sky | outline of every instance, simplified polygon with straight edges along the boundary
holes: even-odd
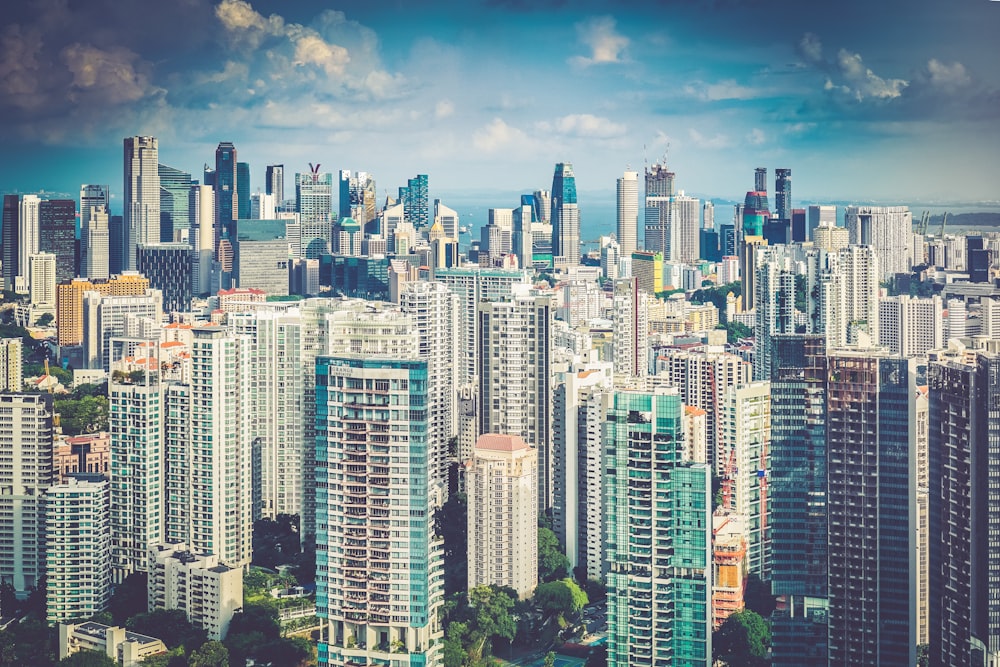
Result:
[[[399,0],[334,3],[269,0],[35,0],[6,7],[0,41],[0,192],[78,192],[81,182],[109,183],[116,194],[122,189],[122,137],[136,135],[158,136],[161,162],[199,175],[220,141],[234,141],[241,161],[251,162],[252,190],[262,189],[265,164],[283,163],[287,173],[305,172],[312,161],[331,171],[347,169],[373,172],[381,198],[418,173],[430,174],[430,191],[504,193],[550,187],[554,162],[572,162],[580,192],[612,192],[622,172],[665,157],[679,187],[694,195],[738,199],[753,186],[753,167],[793,169],[793,200],[998,202],[1000,190],[1000,0],[907,0],[815,2],[796,0],[635,0],[629,3],[562,0],[458,0],[428,3]]]

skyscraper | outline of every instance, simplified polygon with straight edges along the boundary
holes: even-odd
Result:
[[[37,195],[22,195],[20,200],[18,221],[20,226],[19,235],[19,259],[18,264],[19,272],[15,284],[15,289],[22,293],[27,293],[29,286],[29,257],[40,252],[40,208],[41,200]]]
[[[330,251],[332,202],[332,174],[319,171],[320,165],[311,166],[309,174],[297,173],[295,177],[296,197],[296,206],[300,216],[302,253],[304,258],[314,259]]]
[[[772,616],[772,660],[776,667],[827,667],[828,562],[826,419],[826,388],[827,374],[826,343],[821,335],[776,335],[772,340],[771,409],[772,414],[770,495],[772,499],[772,592],[782,603]]]
[[[15,289],[16,278],[19,274],[20,240],[20,224],[19,220],[20,208],[20,196],[15,195],[4,195],[3,200],[2,225],[2,256],[0,260],[2,264],[3,290],[11,291]]]
[[[237,174],[236,181],[237,215],[238,219],[250,219],[250,165],[246,162],[236,162]]]
[[[190,196],[192,183],[191,175],[178,169],[161,164],[157,166],[160,182],[160,225],[159,242],[168,243],[179,241],[185,237],[187,243],[194,243],[189,235],[192,224],[190,208]],[[184,233],[189,236],[183,237]]]
[[[638,172],[626,170],[621,178],[617,179],[617,240],[621,248],[623,255],[628,256],[637,249],[638,227]]]
[[[521,599],[529,598],[538,582],[537,505],[537,451],[517,435],[483,434],[477,440],[471,461],[466,465],[466,485],[468,497],[468,590],[485,585],[507,586],[517,591]]]
[[[23,598],[38,584],[45,573],[45,533],[44,491],[54,483],[53,456],[53,400],[51,395],[42,393],[0,393],[0,456],[10,463],[0,467],[0,485],[6,492],[0,495],[0,579],[12,586],[18,597]]]
[[[649,332],[648,309],[649,294],[639,289],[637,278],[624,278],[614,280],[613,309],[613,355],[615,375],[622,377],[643,377],[649,374],[648,343]]]
[[[657,162],[645,169],[645,197],[668,197],[674,194],[674,185],[675,173],[668,170],[665,162]]]
[[[616,391],[604,428],[605,464],[606,551],[610,571],[607,577],[608,661],[609,667],[650,667],[662,665],[708,665],[711,660],[711,477],[708,465],[684,462],[683,407],[677,390],[660,389],[654,392]]]
[[[124,138],[124,192],[123,196],[124,220],[124,260],[122,268],[126,270],[134,270],[136,265],[136,245],[155,243],[160,239],[160,184],[158,168],[158,142],[155,137],[137,136]]]
[[[318,650],[318,664],[335,666],[394,663],[400,667],[440,664],[443,633],[438,615],[442,600],[442,548],[432,518],[441,501],[429,479],[427,451],[427,361],[415,359],[416,335],[406,318],[395,323],[371,322],[384,335],[359,337],[349,333],[358,352],[318,357],[316,365],[316,549],[325,556],[317,562],[316,610],[322,626]],[[389,409],[394,405],[410,409]]]
[[[60,282],[77,277],[75,238],[76,216],[76,205],[72,199],[58,199],[39,202],[39,252],[55,254],[56,260],[56,281]]]
[[[479,303],[477,319],[479,342],[479,367],[480,433],[501,433],[521,436],[538,451],[538,487],[539,513],[546,512],[552,505],[552,483],[551,420],[552,412],[551,373],[553,308],[548,296],[531,293],[530,288],[516,288],[511,296],[496,301]]]
[[[553,256],[560,258],[563,263],[572,266],[578,265],[580,260],[580,214],[577,202],[577,193],[574,174],[571,163],[557,163],[553,177],[551,207]]]
[[[110,241],[109,218],[105,206],[92,206],[81,212],[82,221],[80,243],[80,276],[92,280],[109,278],[110,260],[109,256],[110,248]]]
[[[792,217],[791,186],[792,184],[792,178],[791,169],[783,168],[779,168],[775,170],[775,204],[776,214],[779,219],[791,221]]]
[[[1000,463],[1000,448],[997,444],[1000,422],[994,407],[1000,399],[1000,362],[993,340],[987,349],[970,354],[960,348],[940,355],[928,365],[930,433],[928,442],[930,559],[929,564],[929,665],[988,665],[1000,658],[1000,605],[997,594],[1000,578],[997,505],[998,499],[997,470]]]
[[[767,168],[763,167],[755,168],[755,191],[766,193],[767,191]]]
[[[265,193],[274,196],[276,206],[281,207],[284,203],[283,173],[284,165],[269,165],[266,167],[265,188]]]
[[[215,193],[216,213],[215,217],[216,225],[216,248],[218,253],[219,246],[218,239],[229,239],[231,243],[236,237],[235,222],[238,218],[238,195],[237,152],[232,142],[220,142],[216,150],[215,159],[214,181],[213,185]]]
[[[86,213],[91,207],[102,206],[110,213],[110,185],[85,184],[81,184],[79,208],[81,216],[81,228],[86,219]]]
[[[910,428],[915,401],[916,365],[914,359],[894,359],[873,349],[858,351],[832,351],[828,356],[827,407],[827,473],[829,620],[829,653],[831,665],[914,665],[916,658],[916,630],[915,575],[916,568],[915,483],[909,471],[916,469]]]
[[[837,207],[830,205],[810,205],[807,210],[807,240],[814,240],[814,234],[816,229],[824,224],[832,227],[836,227],[837,219]]]
[[[428,187],[428,176],[423,173],[408,180],[405,190],[405,196],[399,197],[404,206],[405,218],[418,229],[425,228],[431,224]]]
[[[910,272],[913,240],[912,223],[912,215],[907,206],[878,207],[872,206],[848,206],[845,212],[845,220],[851,244],[869,245],[873,248],[879,260],[880,279],[884,280],[892,278],[896,274]]]

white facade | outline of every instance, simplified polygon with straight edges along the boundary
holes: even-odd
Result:
[[[434,205],[434,216],[433,225],[440,224],[445,237],[451,239],[459,239],[459,214],[454,210],[442,204],[440,200],[435,200]]]
[[[124,138],[124,223],[126,238],[125,269],[135,270],[137,266],[137,246],[159,243],[160,237],[160,187],[158,151],[158,141],[155,137],[136,136]]]
[[[808,227],[807,240],[819,241],[814,235],[816,229],[821,226],[827,225],[834,227],[837,221],[836,217],[837,207],[833,205],[810,205],[807,210],[807,225]]]
[[[167,610],[176,609],[184,611],[189,622],[196,627],[205,630],[211,640],[222,641],[226,636],[230,622],[237,609],[241,609],[243,605],[243,582],[241,569],[222,566],[217,555],[190,551],[185,544],[170,544],[151,548],[149,553],[150,571],[147,584],[149,610],[163,609]]]
[[[23,383],[23,340],[19,338],[5,338],[0,340],[0,391],[9,392],[21,392]]]
[[[946,339],[963,338],[968,335],[967,309],[965,301],[960,298],[956,299],[949,299],[947,302],[947,310],[946,329],[945,333]]]
[[[638,280],[634,278],[616,280],[614,284],[613,309],[613,354],[615,375],[625,377],[641,377],[648,374],[648,343],[649,331],[648,294],[638,289]]]
[[[82,223],[81,227],[81,276],[91,280],[107,279],[110,277],[109,271],[110,251],[109,217],[106,209],[102,206],[88,209],[81,212]]]
[[[930,350],[943,348],[945,343],[944,328],[944,310],[941,297],[936,295],[929,298],[913,298],[907,295],[893,296],[879,299],[879,316],[878,343],[894,354],[901,354],[906,357],[924,355]]]
[[[83,336],[84,360],[87,368],[102,368],[106,371],[110,371],[110,342],[112,338],[139,335],[144,332],[152,333],[159,328],[162,318],[162,291],[149,289],[141,296],[120,296],[106,295],[96,291],[85,291],[83,301]]]
[[[251,218],[261,220],[271,220],[275,219],[276,206],[275,195],[257,192],[252,194],[250,198],[251,208]]]
[[[11,585],[18,597],[24,598],[39,582],[45,571],[44,528],[45,519],[43,501],[44,491],[54,483],[53,462],[53,409],[52,396],[45,394],[24,394],[0,393],[0,458],[8,463],[0,467],[0,487],[6,491],[0,494],[0,581]]]
[[[56,255],[51,253],[39,253],[28,256],[29,293],[31,309],[35,316],[42,313],[56,314]]]
[[[617,180],[617,236],[618,242],[621,247],[621,254],[629,256],[637,250],[638,230],[638,173],[634,171],[625,171],[622,177]],[[605,276],[613,279],[618,276]]]
[[[537,452],[517,435],[482,434],[477,440],[471,461],[466,464],[466,476],[468,500],[468,589],[485,585],[508,586],[517,591],[522,600],[531,596],[538,581],[537,508]]]
[[[879,259],[880,279],[888,279],[899,273],[909,273],[912,259],[912,214],[906,206],[879,207],[857,206],[848,206],[845,213],[845,225],[848,231],[851,244],[871,246]]]
[[[110,558],[111,537],[109,532],[108,481],[102,477],[90,480],[68,477],[60,484],[51,487],[45,492],[46,516],[46,598],[47,622],[52,623],[93,616],[106,608],[111,593]]]
[[[40,198],[36,195],[22,195],[19,205],[19,217],[18,222],[19,226],[18,251],[19,255],[18,266],[21,273],[21,279],[20,283],[23,287],[23,292],[27,292],[30,282],[30,257],[38,253],[40,248]]]

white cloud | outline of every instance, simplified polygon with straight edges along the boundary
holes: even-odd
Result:
[[[442,119],[453,115],[455,108],[454,104],[449,100],[442,100],[436,103],[434,114],[437,119]]]
[[[148,94],[152,89],[148,73],[144,71],[138,55],[122,47],[115,47],[105,50],[89,45],[75,43],[62,50],[62,58],[73,77],[72,84],[74,91],[85,91],[99,94],[104,101],[110,104],[118,104],[138,100]],[[71,100],[75,94],[71,91]]]
[[[845,86],[856,100],[860,101],[867,97],[872,97],[880,99],[891,99],[898,98],[910,83],[904,79],[886,79],[878,76],[864,64],[860,54],[841,49],[838,53],[837,60],[837,65],[841,74],[845,81]],[[827,84],[834,85],[832,81]]]
[[[623,62],[623,53],[631,41],[626,37],[616,32],[616,24],[614,18],[609,16],[593,18],[576,26],[580,41],[591,49],[591,56],[577,56],[570,58],[569,63],[586,67],[594,64]]]
[[[799,43],[799,50],[805,57],[812,61],[817,62],[822,59],[822,45],[818,36],[812,33],[808,32],[804,34]]]
[[[473,135],[473,144],[476,149],[485,152],[493,152],[514,143],[521,142],[527,138],[524,132],[507,124],[501,118],[497,117],[484,127],[476,131]]]
[[[967,85],[971,79],[963,64],[959,62],[955,62],[949,65],[932,58],[928,63],[927,68],[930,84],[941,87],[949,88]]]
[[[246,40],[251,46],[257,47],[265,36],[279,36],[285,32],[285,24],[283,18],[277,15],[273,14],[266,18],[255,10],[249,3],[242,0],[223,0],[216,8],[215,13],[217,17],[233,38]]]
[[[731,147],[731,141],[724,135],[718,133],[712,137],[707,137],[697,130],[692,128],[687,131],[692,142],[696,147],[708,149],[719,149]]]
[[[610,138],[622,136],[626,131],[626,127],[622,124],[616,123],[606,118],[595,116],[591,114],[571,114],[557,119],[551,124],[551,128],[559,134],[590,138]],[[548,128],[548,123],[543,125]]]
[[[323,69],[329,77],[342,75],[347,64],[350,60],[350,55],[345,47],[328,43],[320,37],[314,34],[306,34],[295,41],[294,65],[316,65]]]
[[[764,131],[759,128],[753,128],[746,138],[747,142],[753,145],[758,146],[766,142],[766,136]]]
[[[700,81],[695,81],[685,86],[684,90],[685,94],[703,101],[738,100],[747,100],[760,96],[760,92],[753,88],[739,84],[732,79],[711,83]]]

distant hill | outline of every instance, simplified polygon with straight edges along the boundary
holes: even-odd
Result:
[[[949,215],[948,219],[947,228],[960,227],[1000,227],[1000,212],[974,212],[970,213],[965,213]],[[942,215],[934,215],[929,218],[928,231],[934,230],[935,226],[939,227],[942,219]],[[914,218],[916,223],[918,217],[915,213]]]

